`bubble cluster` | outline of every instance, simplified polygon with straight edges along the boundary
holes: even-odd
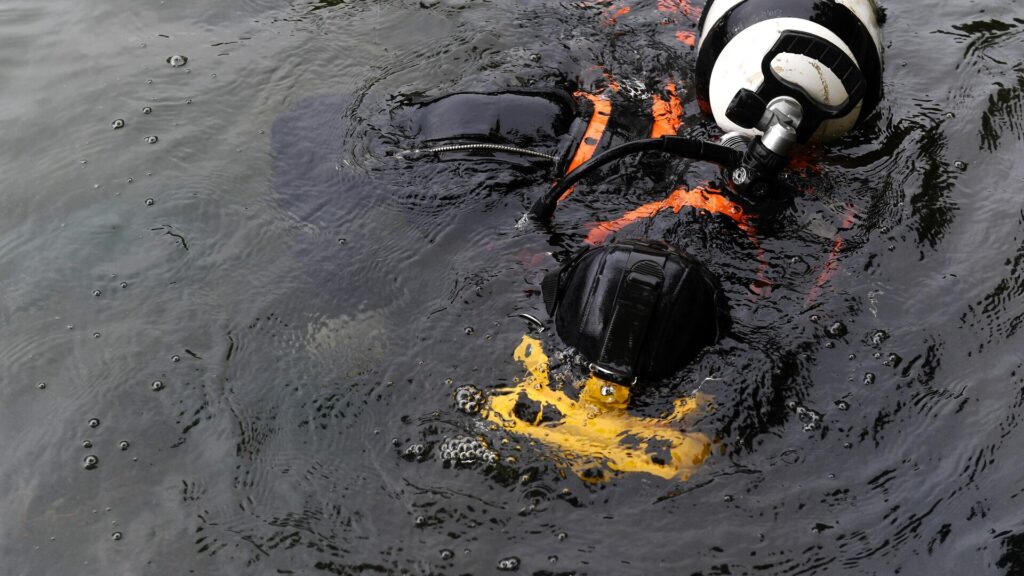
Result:
[[[145,138],[145,142],[149,144],[154,144],[158,142],[158,137],[154,135],[150,135],[152,136],[148,136]]]
[[[498,454],[488,447],[486,443],[479,439],[463,435],[445,439],[439,447],[439,454],[442,461],[458,465],[466,465],[481,462],[492,464],[498,461]]]
[[[406,447],[403,453],[403,457],[408,460],[417,461],[423,461],[426,457],[429,451],[427,445],[422,443],[413,443]]]
[[[482,407],[484,398],[482,391],[471,385],[458,386],[454,394],[454,398],[457,409],[465,413],[470,415],[478,413]]]
[[[90,470],[95,469],[98,465],[98,458],[94,455],[87,455],[83,461],[83,465],[86,470]]]
[[[786,405],[795,412],[799,420],[803,425],[803,431],[808,432],[817,430],[821,428],[822,414],[791,401]]]
[[[123,128],[125,125],[125,121],[122,119],[115,119],[111,124],[113,129],[115,130]]]
[[[497,569],[501,571],[514,571],[518,570],[520,563],[519,558],[513,556],[507,558],[501,559],[497,564]]]
[[[875,383],[876,377],[874,373],[866,372],[863,378],[863,383],[866,385],[871,385]]]

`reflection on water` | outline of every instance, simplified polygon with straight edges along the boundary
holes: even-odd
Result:
[[[675,2],[583,3],[450,1],[153,3],[12,0],[0,8],[0,169],[0,434],[7,448],[0,476],[0,565],[5,573],[489,573],[502,569],[534,574],[1020,573],[1024,568],[1018,466],[1024,398],[1022,237],[1024,24],[1010,3],[887,6],[885,100],[863,129],[834,146],[812,152],[788,212],[759,228],[764,270],[750,241],[730,224],[688,209],[625,225],[619,234],[666,236],[702,257],[722,280],[733,308],[734,332],[669,382],[635,391],[626,414],[656,420],[697,387],[715,402],[681,427],[710,439],[712,450],[684,481],[610,471],[598,484],[578,477],[558,449],[493,425],[464,402],[516,388],[524,372],[514,353],[530,327],[517,313],[540,315],[539,279],[555,262],[547,253],[577,247],[592,224],[661,198],[676,185],[698,186],[718,175],[703,167],[646,158],[623,163],[585,185],[587,192],[559,215],[560,237],[514,230],[514,224],[548,182],[548,175],[493,162],[399,161],[390,154],[406,145],[391,115],[405,101],[468,90],[601,87],[605,70],[628,86],[639,110],[672,79],[681,89],[684,131],[711,132],[688,90],[693,54],[683,42],[696,14]],[[762,273],[772,284],[771,294],[753,297],[748,288]],[[545,333],[545,352],[555,355],[560,343]]]

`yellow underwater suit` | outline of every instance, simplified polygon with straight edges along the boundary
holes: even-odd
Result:
[[[515,359],[523,363],[527,373],[515,386],[492,391],[483,414],[486,419],[504,429],[540,442],[556,450],[575,472],[585,479],[596,479],[589,473],[595,469],[606,469],[616,472],[642,472],[668,479],[685,480],[711,453],[712,442],[706,435],[682,431],[685,420],[710,403],[710,397],[700,394],[675,400],[673,410],[662,418],[643,418],[631,415],[626,411],[630,388],[591,376],[582,384],[578,400],[572,399],[550,380],[548,359],[539,340],[525,335],[513,354]],[[539,407],[535,415],[531,413],[528,421],[517,407],[523,395]]]

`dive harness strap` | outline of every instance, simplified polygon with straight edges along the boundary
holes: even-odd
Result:
[[[634,250],[630,256],[615,299],[615,306],[610,316],[599,358],[589,366],[591,371],[601,377],[632,386],[636,381],[635,373],[650,321],[658,305],[664,276],[665,255]]]

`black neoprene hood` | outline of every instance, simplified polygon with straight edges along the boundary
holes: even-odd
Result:
[[[719,340],[727,328],[723,294],[709,271],[690,255],[663,242],[644,240],[630,240],[590,248],[578,253],[559,269],[548,274],[543,287],[545,305],[555,321],[557,333],[566,344],[576,348],[597,375],[626,384],[638,379],[658,379],[670,376],[695,357],[702,348]]]

